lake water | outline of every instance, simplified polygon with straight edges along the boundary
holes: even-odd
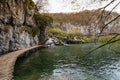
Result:
[[[82,57],[86,54],[91,50],[98,46],[99,45],[93,44],[81,44],[77,45],[61,46],[58,47],[46,48],[44,48],[39,50],[33,53],[27,57],[23,57],[21,58],[16,62],[14,75],[15,80],[120,80],[120,46],[118,45],[112,45],[105,47],[101,48],[90,54],[85,57]]]

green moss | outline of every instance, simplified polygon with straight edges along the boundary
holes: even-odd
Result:
[[[37,35],[39,35],[40,31],[37,27],[35,28],[33,28],[32,31],[32,36],[35,37]]]
[[[34,37],[40,33],[39,29],[36,27],[32,28],[27,26],[22,26],[24,27],[21,27],[18,29],[20,32],[25,31],[27,32]]]

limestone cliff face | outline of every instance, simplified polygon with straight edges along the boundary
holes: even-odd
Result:
[[[97,25],[96,27],[96,24],[92,24],[92,28],[91,25],[89,26],[87,26],[75,25],[71,23],[62,23],[62,26],[61,23],[54,23],[53,26],[54,26],[61,29],[62,30],[67,32],[68,33],[69,33],[76,29],[79,30],[80,30],[80,33],[81,31],[83,35],[87,35],[91,34],[92,35],[97,35],[95,34],[100,33],[101,30],[99,26]],[[110,35],[112,33],[119,33],[120,31],[120,21],[118,20],[112,23],[107,26],[106,27],[102,33],[102,35]]]
[[[31,1],[33,0],[0,0],[0,54],[6,53],[7,52],[16,50],[31,46],[38,44],[38,38],[37,36],[33,37],[25,31],[20,31],[19,29],[25,26],[30,27],[36,27],[36,24],[34,19],[34,15],[36,12],[36,10],[33,2]]]
[[[119,13],[113,12],[109,15],[108,16],[109,12],[110,11],[106,11],[105,10],[104,15],[101,20],[100,17],[97,16],[102,16],[101,13],[101,11],[95,10],[84,10],[86,11],[82,11],[78,13],[68,13],[70,14],[62,13],[58,13],[52,14],[53,19],[54,21],[53,26],[56,27],[57,27],[67,32],[68,33],[69,33],[76,29],[80,30],[83,34],[84,35],[95,35],[99,33],[100,33],[101,30],[103,26],[104,26],[112,20],[117,16],[119,15]],[[120,31],[120,18],[119,16],[116,20],[106,26],[101,35],[108,35],[114,33],[119,33]]]

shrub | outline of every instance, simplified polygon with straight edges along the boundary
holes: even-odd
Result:
[[[85,41],[83,42],[94,42],[95,38],[93,37],[89,37],[89,38],[85,36],[80,37]]]
[[[69,34],[69,38],[74,39],[74,37],[80,38],[82,35],[82,33],[80,32],[81,31],[76,29],[74,30],[70,33]]]
[[[97,41],[98,42],[107,42],[115,36],[100,36]],[[94,37],[89,37],[89,38],[85,36],[83,36],[82,39],[86,42],[95,42],[95,39],[98,39]],[[117,37],[112,40],[115,40],[120,39],[120,36]],[[119,43],[120,43],[120,41],[116,42]]]
[[[106,42],[113,38],[115,36],[103,36],[99,37],[99,42]],[[115,40],[120,39],[120,36],[117,37],[112,40]]]
[[[68,36],[68,34],[64,31],[62,31],[62,30],[58,28],[52,27],[53,28],[48,28],[48,30],[47,31],[49,36],[53,36],[58,38],[61,39],[62,39]]]

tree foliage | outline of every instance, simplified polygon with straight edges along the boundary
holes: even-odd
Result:
[[[53,22],[52,16],[51,18],[48,14],[42,14],[38,13],[34,15],[35,20],[37,25],[39,26],[37,27],[43,27],[50,26]]]
[[[36,6],[34,2],[31,0],[24,0],[24,5],[25,3],[28,7],[30,9],[34,8]]]
[[[58,13],[52,14],[52,15],[54,22],[65,23],[70,23],[76,25],[84,26],[88,26],[94,23],[96,23],[96,21],[97,21],[101,18],[98,16],[100,16],[102,11],[100,10],[94,10],[88,11],[90,10],[84,10],[86,11],[82,11],[77,13]],[[105,20],[106,21],[108,21],[114,17],[114,16],[119,15],[115,12],[111,12],[113,13],[109,15]],[[106,11],[105,10],[104,15],[107,15],[109,12],[110,11]]]

